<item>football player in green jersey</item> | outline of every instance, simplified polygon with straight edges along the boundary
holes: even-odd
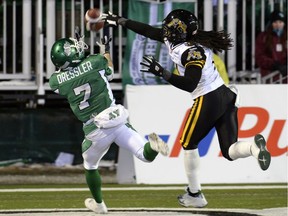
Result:
[[[109,52],[109,43],[112,39],[105,36],[101,41],[101,45],[105,47],[104,53],[85,56],[85,50],[89,46],[84,42],[82,37],[76,39],[72,38],[63,38],[56,41],[51,49],[51,59],[53,63],[59,70],[52,74],[49,81],[50,86],[53,91],[63,96],[67,99],[74,114],[83,124],[83,129],[85,136],[82,146],[82,153],[87,184],[93,197],[85,200],[85,206],[89,209],[97,213],[108,213],[107,208],[102,198],[101,185],[101,177],[98,171],[99,162],[106,153],[113,142],[119,146],[128,150],[139,159],[145,162],[151,162],[155,159],[159,152],[166,157],[169,152],[168,145],[159,138],[155,133],[151,133],[146,141],[139,133],[138,134],[127,121],[128,116],[128,112],[121,104],[115,104],[115,102],[109,82],[113,77],[113,64]]]

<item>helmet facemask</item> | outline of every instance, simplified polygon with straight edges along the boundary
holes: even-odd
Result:
[[[192,37],[192,35],[196,34],[198,27],[198,22],[196,16],[190,12],[182,9],[177,9],[172,11],[171,11],[163,21],[162,25],[163,33],[163,38],[165,38],[170,42],[174,44],[176,44],[189,41]]]
[[[88,45],[83,41],[83,37],[81,37],[80,40],[79,40],[72,38],[68,38],[74,42],[74,45],[70,45],[70,48],[74,48],[76,49],[79,56],[80,60],[83,59],[85,52],[86,49],[88,49]],[[78,60],[76,59],[75,61],[77,62]]]
[[[180,20],[178,19],[173,19],[171,22],[167,23],[164,22],[163,27],[163,37],[166,37],[168,41],[169,41],[176,44],[185,41],[187,37],[187,25]]]

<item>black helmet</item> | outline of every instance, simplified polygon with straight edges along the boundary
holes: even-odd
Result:
[[[198,21],[195,15],[192,13],[186,10],[181,9],[177,9],[172,11],[171,11],[163,21],[162,24],[163,33],[163,37],[168,39],[168,41],[176,44],[187,41],[191,38],[193,34],[195,34],[198,28]]]

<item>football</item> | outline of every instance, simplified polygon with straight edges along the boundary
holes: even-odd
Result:
[[[86,30],[89,31],[98,31],[104,27],[104,21],[101,21],[100,18],[102,13],[100,9],[96,8],[91,8],[87,10],[85,14],[85,22]]]

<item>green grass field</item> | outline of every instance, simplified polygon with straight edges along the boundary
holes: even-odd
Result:
[[[91,197],[86,185],[79,184],[75,185],[57,185],[54,184],[50,185],[0,185],[0,210],[11,209],[60,208],[85,208],[83,203],[86,197]],[[103,184],[103,197],[107,205],[111,208],[135,208],[139,207],[148,208],[152,208],[156,207],[163,208],[178,208],[182,207],[177,202],[177,196],[184,192],[185,185],[173,185],[174,188],[168,188],[163,190],[163,185],[129,185]],[[240,189],[202,189],[209,203],[207,208],[263,209],[270,208],[287,207],[287,184],[276,184],[274,188],[256,188],[251,189],[241,188],[245,185],[238,185]],[[29,191],[14,191],[13,189],[25,189]],[[67,189],[67,191],[57,191],[56,189]],[[81,188],[77,191],[70,191],[74,188]],[[38,191],[31,191],[28,189],[36,189],[41,189]],[[53,189],[53,191],[44,191],[48,188]],[[128,190],[129,188],[133,187],[133,190]],[[156,187],[156,189],[151,189],[151,187]],[[146,190],[141,189],[144,187]]]

